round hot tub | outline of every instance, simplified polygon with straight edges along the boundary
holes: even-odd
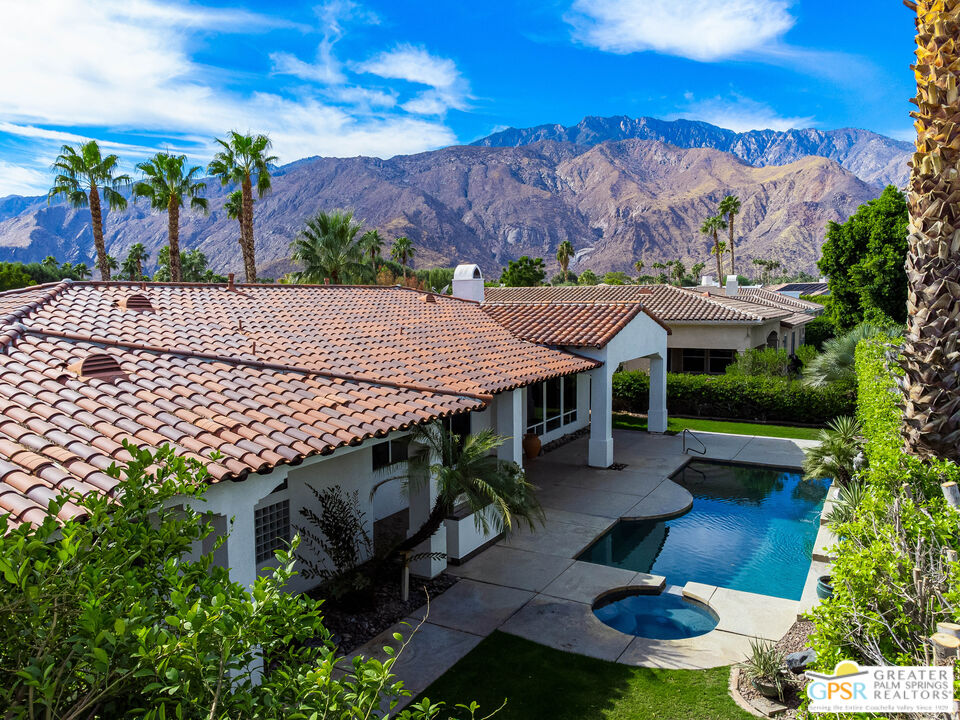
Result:
[[[603,623],[623,633],[650,639],[677,639],[693,637],[708,633],[717,626],[719,618],[708,606],[672,592],[650,593],[636,588],[611,592],[600,597],[594,603],[593,612]]]

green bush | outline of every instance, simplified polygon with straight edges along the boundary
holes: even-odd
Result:
[[[726,368],[726,375],[785,377],[789,375],[790,369],[790,359],[785,349],[763,348],[755,348],[738,353],[735,361]]]
[[[840,415],[854,414],[854,389],[837,383],[823,388],[809,388],[796,381],[781,377],[723,375],[718,376],[669,373],[667,377],[667,411],[677,415],[711,417],[739,420],[789,422],[808,424],[822,424]],[[622,411],[646,413],[649,403],[649,376],[639,371],[615,373],[613,383],[614,409]]]
[[[941,621],[960,622],[960,565],[945,561],[946,550],[960,548],[960,526],[956,512],[946,507],[939,487],[941,482],[960,479],[960,467],[947,461],[915,458],[904,453],[901,429],[903,422],[896,379],[899,369],[886,360],[889,338],[864,339],[856,350],[857,414],[862,430],[867,467],[861,472],[862,493],[853,512],[841,517],[834,528],[839,538],[833,570],[834,596],[812,611],[816,628],[812,640],[818,653],[817,670],[830,671],[840,659],[856,659],[863,664],[926,665],[923,644]],[[914,572],[923,582],[915,582]]]
[[[818,351],[822,350],[824,342],[831,339],[836,336],[836,328],[832,321],[825,315],[821,315],[814,320],[808,323],[805,327],[805,343],[811,345]]]

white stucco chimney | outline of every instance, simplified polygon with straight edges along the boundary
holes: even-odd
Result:
[[[452,293],[454,297],[480,302],[484,301],[484,281],[482,272],[477,264],[460,264],[455,269],[452,286]]]
[[[704,287],[713,287],[720,286],[718,282],[714,280],[714,276],[710,275],[701,275],[700,285]]]
[[[734,275],[727,275],[726,280],[725,293],[729,298],[738,295],[739,289],[738,276]]]

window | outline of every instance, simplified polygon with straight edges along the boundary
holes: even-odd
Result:
[[[394,464],[408,460],[408,447],[409,441],[406,439],[400,439],[377,444],[372,447],[372,468],[374,472]]]
[[[702,373],[706,371],[706,351],[701,349],[692,349],[684,348],[682,354],[682,371],[686,373]]]
[[[258,564],[273,558],[275,550],[286,548],[290,538],[290,527],[289,500],[282,501],[260,508],[255,509],[255,544],[256,560]]]
[[[527,387],[527,432],[541,435],[577,421],[577,375],[553,379]]]
[[[735,355],[735,351],[731,350],[720,350],[714,349],[708,351],[708,372],[712,374],[721,374],[725,373],[727,367],[734,361]]]

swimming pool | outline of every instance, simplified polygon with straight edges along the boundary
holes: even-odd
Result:
[[[717,614],[701,603],[684,598],[677,592],[660,592],[654,593],[621,591],[599,599],[593,609],[594,614],[605,624],[621,632],[640,637],[656,639],[676,639],[693,637],[705,634],[716,627],[719,619]]]
[[[666,520],[620,521],[581,553],[578,560],[665,576],[668,585],[682,585],[690,581],[799,601],[809,569],[821,511],[830,480],[805,480],[798,471],[694,460],[670,479],[687,489],[694,497],[692,508],[683,515]]]

